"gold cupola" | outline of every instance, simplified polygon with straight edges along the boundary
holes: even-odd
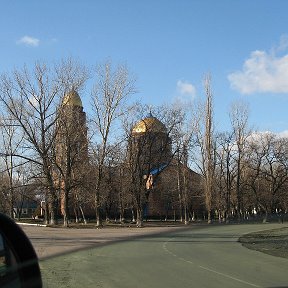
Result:
[[[157,133],[167,133],[167,130],[164,124],[156,118],[152,116],[151,112],[147,117],[141,120],[136,124],[132,130],[132,134],[140,134],[148,132]]]
[[[65,95],[62,104],[63,102],[63,106],[74,106],[83,107],[82,101],[78,93],[73,89]]]

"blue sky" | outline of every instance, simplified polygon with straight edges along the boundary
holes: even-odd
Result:
[[[114,63],[126,63],[131,71],[138,77],[137,84],[139,92],[135,97],[150,105],[157,105],[173,102],[177,99],[195,99],[203,96],[203,76],[209,72],[212,77],[212,84],[215,106],[215,118],[217,130],[225,131],[230,128],[228,113],[230,103],[236,99],[243,99],[250,105],[250,124],[261,131],[269,130],[279,133],[288,130],[288,16],[288,1],[282,0],[271,1],[267,0],[140,0],[55,0],[44,1],[36,0],[2,0],[0,12],[0,48],[0,73],[10,71],[15,67],[22,67],[24,63],[30,66],[37,60],[53,63],[63,58],[72,57],[88,64],[95,64],[109,58]],[[87,95],[82,95],[84,102]]]

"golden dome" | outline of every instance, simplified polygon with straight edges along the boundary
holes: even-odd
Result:
[[[150,114],[149,116],[141,120],[136,124],[132,130],[132,134],[142,133],[149,132],[159,133],[159,132],[163,133],[167,133],[167,131],[165,125],[160,121],[156,118],[154,117]]]
[[[83,107],[81,99],[78,93],[74,90],[71,91],[64,96],[63,103],[64,106],[68,105],[69,106],[76,106]]]

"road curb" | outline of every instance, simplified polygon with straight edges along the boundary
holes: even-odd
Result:
[[[29,223],[17,222],[15,223],[19,225],[32,226],[47,227],[47,225],[43,224]]]

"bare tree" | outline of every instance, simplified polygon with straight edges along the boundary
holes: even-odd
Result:
[[[21,154],[12,155],[34,163],[34,167],[38,167],[38,175],[34,176],[41,179],[46,192],[46,199],[49,204],[50,210],[50,224],[56,223],[57,205],[57,195],[55,187],[55,182],[53,178],[53,170],[51,156],[51,152],[57,132],[55,125],[57,118],[57,110],[63,97],[69,86],[77,88],[83,84],[87,78],[85,73],[74,75],[71,61],[63,61],[59,66],[50,68],[43,63],[36,63],[31,72],[25,67],[22,69],[16,69],[11,75],[5,74],[1,75],[0,82],[0,101],[2,106],[10,117],[21,129],[24,135],[23,150]],[[62,83],[66,76],[69,80],[68,83]],[[48,221],[48,216],[46,212],[46,221]]]
[[[127,147],[125,147],[126,142],[122,141],[117,143],[109,149],[110,153],[107,162],[107,167],[105,175],[105,180],[104,182],[106,186],[106,199],[108,199],[108,203],[106,205],[106,218],[109,222],[112,216],[116,221],[119,214],[119,220],[121,223],[125,220],[124,216],[125,208],[131,207],[132,200],[131,199],[131,194],[128,187],[127,167],[126,163],[127,159],[126,150],[127,152]]]
[[[9,205],[10,201],[9,192],[9,179],[7,175],[7,173],[5,173],[5,168],[4,171],[1,171],[0,176],[0,181],[1,179],[0,186],[0,209],[1,213],[3,213],[9,215],[11,212],[11,206]],[[2,164],[1,167],[2,169]]]
[[[245,144],[246,140],[249,135],[248,124],[248,113],[249,111],[248,106],[245,102],[237,101],[239,102],[234,102],[231,106],[230,114],[230,118],[232,127],[234,133],[236,149],[237,149],[236,160],[237,165],[236,184],[237,206],[237,210],[238,220],[240,220],[243,214],[243,200],[241,188],[241,182],[243,163],[243,159],[245,151],[244,152]]]
[[[184,212],[184,222],[186,226],[189,222],[188,209],[188,184],[189,186],[188,173],[189,152],[192,148],[191,146],[193,132],[192,128],[188,125],[186,117],[187,117],[187,113],[184,108],[180,108],[182,109],[177,109],[177,117],[178,121],[171,127],[173,127],[171,135],[173,144],[174,144],[176,162],[177,164],[177,186],[179,201],[181,218],[181,222],[183,221],[182,212]],[[176,119],[175,115],[173,118]]]
[[[204,184],[205,204],[207,212],[207,217],[208,223],[211,223],[212,204],[213,190],[214,172],[215,166],[213,135],[213,100],[211,88],[211,79],[209,74],[204,79],[204,84],[206,100],[204,103],[199,102],[197,107],[195,103],[195,106],[193,118],[194,136],[195,145],[199,149],[194,149],[194,159],[195,163],[203,176],[204,180]]]
[[[105,161],[109,152],[107,150],[113,126],[125,111],[125,105],[130,95],[136,92],[135,85],[135,79],[131,77],[126,66],[121,65],[114,69],[112,65],[108,60],[104,64],[97,65],[96,76],[96,81],[92,93],[92,107],[93,111],[92,118],[92,122],[99,136],[97,145],[93,146],[98,148],[93,150],[97,160],[97,171],[95,187],[95,193],[94,200],[97,226],[101,226],[100,207],[100,196],[101,192],[100,190],[103,178]]]
[[[254,198],[254,208],[260,207],[261,210],[265,212],[264,222],[266,222],[269,214],[284,209],[281,201],[282,197],[286,192],[286,187],[288,179],[288,166],[287,143],[287,139],[283,138],[278,138],[275,134],[269,133],[258,134],[256,139],[249,139],[249,156],[245,157],[246,167],[249,167],[246,172],[247,182],[250,188],[252,189]],[[252,199],[250,197],[250,203],[253,203]]]
[[[86,121],[86,117],[82,106],[75,105],[78,103],[69,103],[74,101],[73,100],[64,98],[62,105],[59,110],[59,116],[57,120],[57,133],[54,150],[55,152],[55,157],[53,163],[55,166],[55,172],[60,191],[61,205],[61,211],[64,217],[63,223],[66,228],[69,223],[69,213],[71,209],[70,204],[71,193],[76,194],[73,200],[77,200],[77,192],[87,179],[89,174],[88,145]],[[76,101],[79,96],[77,92],[73,90],[65,96],[69,98],[76,97]]]
[[[1,155],[3,159],[5,169],[4,170],[8,177],[9,181],[9,188],[6,194],[6,200],[8,200],[8,204],[10,212],[10,217],[14,219],[15,212],[14,208],[16,207],[16,202],[15,180],[17,180],[17,175],[16,171],[21,165],[21,163],[14,155],[20,152],[19,150],[22,140],[22,136],[19,132],[17,125],[12,120],[8,119],[3,115],[1,119],[1,138],[2,148]]]
[[[211,216],[213,191],[214,169],[214,162],[213,133],[213,109],[211,85],[211,80],[210,75],[206,76],[204,84],[206,96],[206,104],[205,127],[205,147],[204,151],[205,159],[204,163],[205,171],[205,187],[206,207],[208,214],[208,223],[211,223]]]
[[[224,221],[229,222],[229,218],[231,217],[231,196],[235,185],[234,185],[236,174],[236,170],[234,158],[234,139],[232,133],[220,133],[216,138],[217,145],[216,154],[216,163],[215,180],[218,187],[218,206],[219,214],[222,214],[221,217]]]

